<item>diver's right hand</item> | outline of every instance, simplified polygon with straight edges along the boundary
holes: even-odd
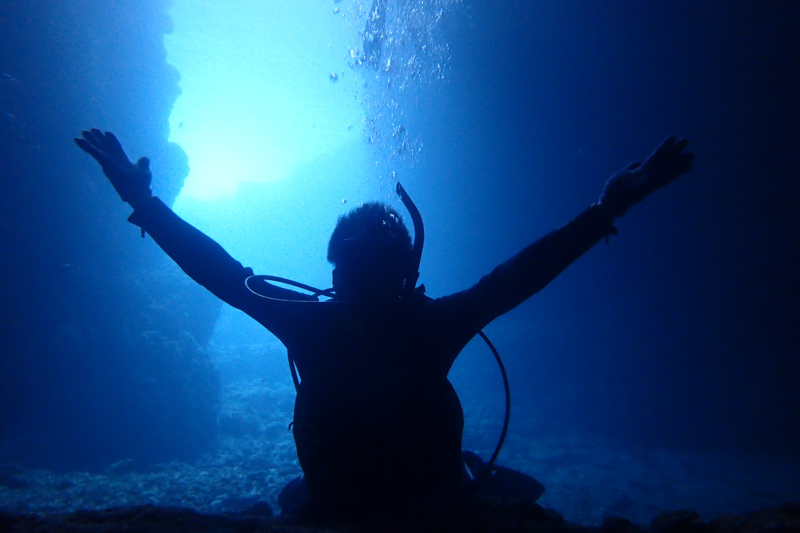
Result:
[[[82,132],[82,138],[74,138],[76,144],[101,164],[104,173],[112,184],[122,200],[128,203],[135,209],[152,196],[150,184],[152,179],[152,175],[149,169],[149,159],[145,157],[140,158],[134,165],[125,153],[120,143],[114,134],[110,132],[103,133],[98,128]]]
[[[643,163],[633,162],[621,171],[613,175],[606,183],[600,198],[597,204],[612,218],[621,217],[634,205],[656,190],[667,185],[692,168],[694,154],[685,150],[689,143],[688,139],[671,136],[664,140],[648,158]]]

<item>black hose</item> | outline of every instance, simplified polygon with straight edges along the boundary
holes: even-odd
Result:
[[[265,298],[270,298],[265,296],[252,289],[249,285],[250,280],[261,281],[272,281],[289,285],[311,292],[314,297],[324,296],[330,298],[334,298],[334,292],[332,288],[326,289],[319,289],[309,285],[286,278],[269,275],[254,275],[246,278],[245,283],[249,291],[259,296]]]
[[[492,352],[496,360],[502,376],[505,392],[505,413],[502,431],[497,445],[490,459],[479,474],[466,489],[467,493],[478,491],[480,485],[490,473],[495,462],[504,443],[508,428],[510,419],[510,412],[511,404],[509,383],[506,371],[499,354],[497,350],[486,334],[482,330],[478,332]]]
[[[268,275],[253,275],[245,279],[245,286],[250,292],[262,298],[276,300],[280,300],[266,296],[253,289],[250,285],[251,280],[258,281],[272,281],[289,285],[311,292],[313,297],[325,296],[330,298],[334,297],[333,289],[319,289],[309,285],[286,278]],[[295,362],[291,355],[287,350],[287,356],[291,375],[296,391],[299,391],[300,383],[298,376]]]

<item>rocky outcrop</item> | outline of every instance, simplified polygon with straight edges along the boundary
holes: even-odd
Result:
[[[52,532],[171,531],[258,532],[296,532],[353,531],[352,526],[311,525],[273,518],[270,507],[258,502],[246,511],[221,515],[204,515],[188,509],[151,506],[112,509],[101,511],[81,511],[67,515],[47,517],[0,513],[0,529],[12,532],[45,531]],[[716,533],[798,531],[800,527],[800,504],[788,504],[778,508],[758,511],[745,515],[732,515],[704,523],[697,514],[690,511],[681,511],[659,514],[649,527],[635,525],[626,519],[618,517],[610,517],[600,527],[587,527],[565,521],[558,513],[534,504],[496,504],[486,506],[466,524],[461,524],[452,531],[490,532],[605,533]],[[451,529],[431,529],[421,525],[398,527],[371,524],[368,531],[446,531]]]
[[[220,306],[168,262],[150,239],[139,239],[137,228],[124,221],[131,210],[120,201],[94,162],[71,142],[84,128],[97,127],[117,132],[134,158],[146,154],[152,158],[155,193],[169,203],[176,197],[189,170],[184,152],[168,140],[168,116],[179,92],[177,71],[166,63],[163,36],[170,31],[166,0],[105,2],[34,2],[11,0],[0,5],[0,184],[0,403],[0,458],[32,464],[66,468],[98,468],[120,459],[154,460],[185,456],[205,447],[213,435],[220,382],[204,350]]]

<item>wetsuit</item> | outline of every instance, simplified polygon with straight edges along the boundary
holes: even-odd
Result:
[[[302,294],[265,283],[258,290],[273,299],[260,298],[248,290],[244,280],[253,273],[227,254],[221,246],[178,217],[157,198],[151,198],[128,219],[145,230],[186,273],[225,302],[247,313],[282,340],[296,364],[301,381],[295,402],[293,431],[298,455],[317,515],[347,519],[366,515],[417,514],[445,508],[459,500],[462,478],[461,445],[463,414],[459,400],[446,375],[461,350],[479,330],[544,287],[566,267],[614,229],[611,220],[598,207],[590,207],[571,222],[533,243],[468,289],[442,298],[411,297],[379,308],[358,308],[337,300],[320,302]]]

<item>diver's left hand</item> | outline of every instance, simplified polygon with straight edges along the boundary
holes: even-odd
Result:
[[[610,216],[614,218],[623,216],[629,208],[642,200],[652,192],[672,182],[678,177],[691,170],[694,154],[685,150],[689,143],[687,139],[670,136],[646,159],[644,163],[638,162],[631,163],[623,170],[615,174],[606,182],[598,204]]]

